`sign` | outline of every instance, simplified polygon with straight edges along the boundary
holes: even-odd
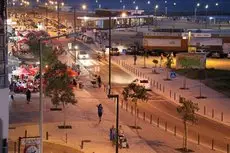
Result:
[[[212,36],[211,33],[191,33],[191,37],[195,37],[204,38],[210,38]],[[184,37],[188,38],[189,37],[189,33],[182,33],[182,37]]]
[[[38,149],[37,145],[28,145],[30,146],[26,146],[24,150],[24,153],[39,153],[39,149]]]
[[[171,79],[176,78],[176,73],[175,72],[171,72],[170,75],[170,77]]]
[[[36,145],[40,144],[40,138],[25,138],[21,140],[21,143],[24,145],[32,145],[36,144]]]

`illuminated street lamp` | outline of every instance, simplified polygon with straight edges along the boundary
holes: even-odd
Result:
[[[200,7],[200,3],[197,3],[195,7],[194,13],[195,21],[197,17],[197,8]]]
[[[167,5],[167,1],[163,2],[165,3],[165,16],[167,16],[168,10]]]
[[[176,6],[176,2],[174,2],[173,5]]]
[[[138,6],[135,7],[136,13],[136,33],[137,31],[137,21],[138,23],[137,18],[137,12],[139,8]]]
[[[208,4],[205,5],[206,15],[206,22],[205,26],[207,29],[208,20],[208,16],[207,18],[208,14],[208,10],[209,6]]]
[[[152,2],[148,1],[147,4],[150,4]]]
[[[219,3],[215,3],[216,6],[219,6]]]
[[[61,4],[63,7],[65,5],[63,1]]]
[[[87,5],[83,4],[82,7],[83,10],[86,10],[87,9]]]

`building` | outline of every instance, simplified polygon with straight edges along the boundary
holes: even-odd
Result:
[[[8,93],[9,95],[8,86],[8,82],[7,57],[7,52],[6,25],[7,20],[5,19],[7,18],[6,7],[7,1],[0,1],[0,98],[1,96],[0,105],[0,153],[6,153],[8,152],[7,147],[8,130],[9,124],[9,106]]]

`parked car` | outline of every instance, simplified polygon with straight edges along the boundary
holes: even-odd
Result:
[[[132,82],[138,85],[143,86],[146,90],[151,91],[151,85],[149,80],[145,79],[136,79]]]
[[[88,59],[89,58],[89,54],[85,51],[80,51],[78,55],[78,59]]]
[[[230,51],[227,56],[227,58],[230,58]]]
[[[120,54],[119,49],[117,48],[111,48],[111,50],[110,55],[113,56],[119,56]]]

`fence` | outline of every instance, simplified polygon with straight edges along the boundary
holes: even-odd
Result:
[[[150,82],[150,84],[154,92],[161,94],[162,94],[171,100],[178,104],[179,104],[179,100],[181,96],[179,93],[173,91],[173,89],[169,89],[166,85],[157,80],[155,80],[149,76],[142,72],[138,70],[135,66],[128,64],[124,61],[123,60],[113,59],[113,61],[135,75],[149,80]],[[225,123],[226,121],[224,117],[224,112],[221,112],[215,109],[207,107],[207,106],[200,104],[198,104],[198,105],[200,109],[198,113],[201,115],[220,122]]]
[[[162,128],[166,131],[164,132],[169,132],[173,134],[174,136],[178,136],[182,137],[183,133],[183,129],[179,129],[177,125],[171,125],[166,121],[162,120],[159,116],[154,116],[151,114],[146,114],[146,112],[141,112],[138,107],[137,111],[137,115],[132,113],[136,111],[134,109],[133,111],[133,106],[130,106],[129,103],[124,103],[124,102],[121,98],[120,102],[121,102],[120,106],[128,112],[129,112],[133,115],[134,115],[138,116],[136,117],[145,121],[147,121],[151,124],[155,124],[157,127]],[[166,90],[166,85],[161,83],[158,81],[151,78],[143,73],[133,66],[132,66],[128,64],[124,61],[118,60],[112,60],[116,62],[116,63],[126,69],[130,72],[136,75],[136,76],[145,78],[149,80],[152,87],[155,92],[166,95],[171,100],[179,104],[179,100],[181,96],[179,93],[175,92],[171,89]],[[220,140],[216,140],[211,136],[205,136],[200,133],[195,133],[191,131],[189,131],[190,136],[189,138],[194,141],[194,139],[198,146],[199,145],[201,144],[207,146],[212,150],[219,149],[225,152],[229,153],[229,144],[227,143],[223,143],[224,139]],[[199,105],[200,110],[199,114],[201,114],[208,117],[213,119],[217,119],[222,122],[224,122],[224,113],[222,112],[217,112],[217,110],[203,106]]]

